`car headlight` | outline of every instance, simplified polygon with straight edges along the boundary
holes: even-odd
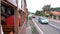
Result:
[[[44,22],[44,20],[40,20],[43,22]]]

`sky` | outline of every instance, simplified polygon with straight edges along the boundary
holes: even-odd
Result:
[[[45,5],[51,5],[51,7],[55,8],[56,7],[60,7],[60,0],[26,0],[27,4],[28,11],[34,13],[38,10],[42,10],[42,7]],[[21,7],[20,3],[21,5],[21,0],[18,1],[19,4],[18,5],[20,9]]]

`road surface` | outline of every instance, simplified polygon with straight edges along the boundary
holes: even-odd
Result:
[[[38,19],[34,18],[33,17],[32,21],[37,24],[38,27],[42,30],[43,34],[60,34],[60,29],[58,29],[54,27],[50,26],[52,25],[46,24],[40,24],[38,21]],[[51,21],[50,22],[54,24],[56,22]],[[57,27],[59,25],[58,23]],[[39,31],[39,30],[38,29],[38,31]]]

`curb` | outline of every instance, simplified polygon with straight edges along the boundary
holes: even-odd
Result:
[[[37,29],[40,31],[41,31],[39,32],[40,34],[44,34],[43,31],[41,30],[41,28],[38,27],[38,25],[32,20]],[[41,33],[40,32],[41,32]]]

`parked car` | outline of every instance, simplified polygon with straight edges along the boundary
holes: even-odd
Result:
[[[49,20],[47,18],[43,17],[42,17],[38,19],[38,22],[44,24],[42,23],[48,24],[49,22]]]

